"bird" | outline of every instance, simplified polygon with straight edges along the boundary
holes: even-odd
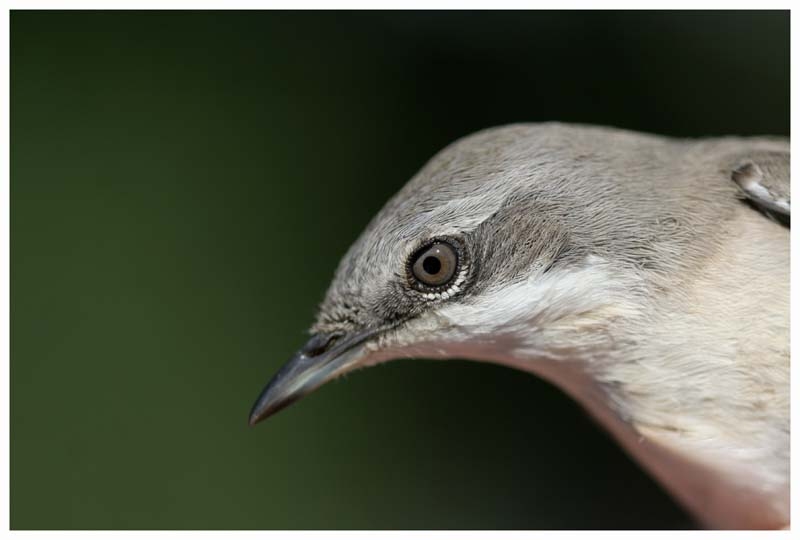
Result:
[[[251,426],[345,373],[398,358],[464,359],[495,363],[530,373],[554,384],[577,402],[627,453],[707,529],[780,529],[789,527],[789,239],[790,233],[789,140],[779,136],[733,136],[677,138],[602,126],[547,122],[511,124],[485,129],[456,140],[434,156],[377,213],[342,258],[310,329],[310,340],[271,378],[249,413]]]

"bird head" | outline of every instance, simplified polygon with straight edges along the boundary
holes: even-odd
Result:
[[[641,237],[641,222],[671,219],[656,207],[644,212],[632,198],[658,196],[619,186],[644,171],[655,171],[671,157],[653,153],[639,135],[554,124],[508,126],[486,130],[457,141],[436,155],[385,205],[343,257],[311,329],[311,338],[272,379],[253,406],[249,421],[254,424],[338,376],[355,369],[396,358],[462,358],[494,362],[523,369],[535,362],[596,356],[613,347],[615,321],[636,317],[642,310],[642,267],[658,271],[656,250],[678,253],[684,247]]]
[[[551,123],[494,128],[460,139],[436,155],[379,211],[342,259],[311,328],[311,338],[270,381],[250,412],[252,425],[338,376],[355,369],[397,358],[461,358],[497,363],[545,377],[578,400],[669,489],[707,521],[737,525],[788,523],[788,237],[789,189],[788,141],[762,137],[679,140],[608,128]],[[737,494],[738,499],[709,504],[708,491]],[[761,486],[753,498],[739,495],[744,482]]]

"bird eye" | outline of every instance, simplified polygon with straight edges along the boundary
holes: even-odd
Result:
[[[411,271],[414,277],[423,284],[430,287],[439,287],[445,285],[452,279],[456,272],[458,265],[458,256],[455,248],[444,242],[439,241],[432,244],[421,250],[413,261],[411,267]]]

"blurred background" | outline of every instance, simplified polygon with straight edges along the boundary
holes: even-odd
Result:
[[[487,528],[692,528],[698,526],[566,396],[533,376],[489,364],[403,360],[360,372],[329,385],[255,428],[247,427],[248,410],[270,376],[300,345],[340,257],[380,206],[444,145],[477,129],[510,122],[556,120],[610,125],[676,136],[789,134],[789,12],[12,12],[11,16],[11,527],[16,529]]]

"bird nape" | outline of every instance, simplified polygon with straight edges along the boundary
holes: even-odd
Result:
[[[789,145],[785,138],[767,137],[682,140],[601,127],[549,123],[511,125],[478,132],[444,148],[382,208],[342,259],[311,329],[312,338],[274,377],[254,404],[249,421],[253,425],[330,380],[353,369],[401,357],[464,358],[499,363],[549,379],[575,399],[680,502],[710,528],[786,528],[789,523]]]

